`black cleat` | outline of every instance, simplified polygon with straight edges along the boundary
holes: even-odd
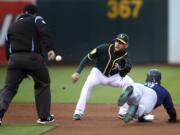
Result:
[[[54,115],[51,114],[51,115],[44,119],[38,119],[37,122],[39,124],[43,124],[43,125],[54,122],[55,120]]]

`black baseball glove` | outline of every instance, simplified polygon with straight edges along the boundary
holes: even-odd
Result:
[[[132,67],[132,66],[129,60],[125,58],[121,58],[123,59],[118,60],[119,68],[119,73],[121,77],[123,77],[128,73],[129,73]]]

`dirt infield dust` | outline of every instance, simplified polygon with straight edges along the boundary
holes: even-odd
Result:
[[[168,116],[165,111],[163,107],[161,107],[154,111],[155,119],[152,123],[138,123],[135,121],[125,124],[117,118],[117,113],[118,107],[114,104],[88,104],[85,115],[81,121],[72,121],[72,115],[76,104],[52,104],[52,111],[56,118],[56,120],[54,124],[58,127],[53,130],[46,132],[45,135],[59,135],[57,134],[66,135],[180,135],[180,123],[173,124],[167,123]],[[13,124],[17,123],[20,124],[35,123],[37,118],[35,107],[33,104],[11,104],[10,108],[6,114],[3,122],[7,124]],[[180,105],[176,106],[178,118],[180,119]]]

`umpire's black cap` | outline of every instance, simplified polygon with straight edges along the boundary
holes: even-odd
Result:
[[[23,10],[24,13],[33,14],[31,15],[36,14],[38,13],[38,9],[37,6],[36,6],[32,4],[28,4],[30,5],[26,5]]]
[[[124,44],[128,44],[129,40],[129,36],[128,38],[127,34],[123,33],[120,34],[119,33],[115,39],[116,40],[122,42]]]

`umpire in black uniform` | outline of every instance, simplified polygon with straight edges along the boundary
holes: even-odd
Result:
[[[9,59],[7,69],[7,75],[5,84],[4,88],[0,91],[0,124],[2,123],[2,119],[9,106],[10,103],[17,92],[19,85],[22,81],[28,75],[32,76],[35,83],[34,85],[35,91],[35,97],[36,107],[39,119],[38,118],[37,123],[41,124],[45,124],[54,121],[54,116],[50,114],[51,95],[50,90],[50,79],[47,67],[43,58],[42,53],[42,48],[45,48],[48,52],[48,60],[52,60],[55,59],[55,54],[52,40],[47,27],[46,23],[41,16],[37,16],[37,7],[34,5],[28,5],[24,7],[24,13],[19,16],[16,21],[9,29],[7,34],[6,43],[7,55]]]

